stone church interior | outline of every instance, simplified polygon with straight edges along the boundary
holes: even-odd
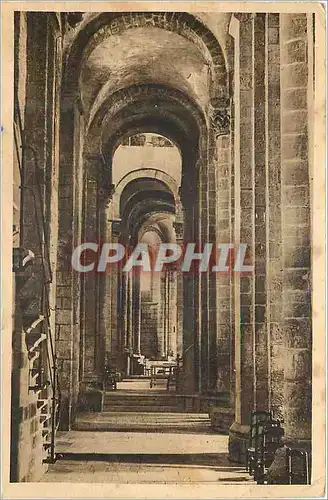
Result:
[[[13,263],[14,297],[12,351],[11,440],[10,482],[68,481],[67,464],[75,465],[88,483],[88,463],[106,454],[103,481],[111,482],[111,467],[133,474],[136,467],[157,477],[167,479],[175,466],[208,467],[205,472],[224,484],[311,484],[312,345],[311,296],[312,265],[311,186],[313,131],[315,16],[311,14],[175,12],[15,12],[14,19],[14,88]],[[74,247],[88,241],[119,243],[126,247],[144,243],[152,247],[165,243],[247,244],[247,257],[254,267],[254,273],[184,273],[173,267],[159,274],[136,269],[126,274],[119,265],[104,273],[77,273],[70,264]],[[124,434],[140,432],[133,448],[120,459],[115,455],[125,449]],[[184,444],[192,441],[199,452],[189,453]]]

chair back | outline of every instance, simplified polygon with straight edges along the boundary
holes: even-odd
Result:
[[[252,411],[251,416],[250,430],[249,437],[249,446],[257,448],[259,447],[263,438],[263,427],[272,420],[272,411]]]
[[[287,447],[286,454],[286,467],[288,474],[288,478],[289,484],[310,484],[309,479],[309,463],[308,454],[305,450],[294,449]]]

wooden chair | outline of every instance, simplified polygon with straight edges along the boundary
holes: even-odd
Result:
[[[274,459],[276,450],[282,445],[282,438],[284,434],[284,430],[281,426],[282,421],[276,420],[272,420],[264,425],[259,440],[259,448],[256,455],[256,462],[254,468],[254,480],[256,480],[258,484],[266,484],[267,471]]]
[[[308,454],[305,450],[293,449],[287,446],[286,455],[286,468],[288,476],[288,484],[310,484],[309,461]],[[299,467],[295,467],[296,462],[297,458],[298,460]]]
[[[248,447],[246,451],[246,469],[250,475],[253,475],[255,466],[259,457],[258,456],[260,451],[263,446],[263,428],[265,424],[269,423],[272,419],[272,411],[253,411],[251,414],[251,419],[249,437],[249,443]]]

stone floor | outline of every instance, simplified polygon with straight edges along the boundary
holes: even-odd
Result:
[[[244,467],[229,462],[227,453],[228,445],[228,436],[215,433],[211,428],[208,414],[155,412],[106,412],[99,413],[87,413],[79,415],[75,424],[75,430],[58,433],[56,444],[57,462],[50,466],[43,478],[42,482],[99,483],[209,483],[234,484],[253,484]],[[149,390],[149,380],[126,380],[118,384],[118,392],[124,393],[128,404],[129,398],[135,398],[137,394],[155,394],[160,388]],[[125,391],[131,391],[130,396]]]
[[[227,437],[216,434],[188,433],[182,430],[178,433],[162,433],[150,431],[146,432],[71,431],[58,433],[57,450],[59,458],[55,464],[49,466],[49,470],[43,477],[43,482],[126,483],[203,483],[245,484],[251,483],[251,479],[245,472],[245,468],[229,462],[227,455]],[[160,416],[170,420],[170,415]],[[143,416],[144,422],[150,414]],[[178,417],[174,413],[173,418]]]

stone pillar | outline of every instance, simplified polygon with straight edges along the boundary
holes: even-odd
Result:
[[[267,301],[269,336],[269,406],[277,418],[283,418],[283,396],[284,348],[282,308],[282,270],[283,266],[282,255],[282,234],[281,219],[282,215],[281,194],[281,134],[280,63],[279,22],[279,14],[267,14],[267,42],[268,46],[267,73],[268,116],[267,121],[268,143],[268,196],[267,223],[269,248],[267,266],[268,264],[268,278],[262,289],[266,291]]]
[[[81,153],[83,146],[83,118],[75,100],[67,90],[62,87],[61,101],[60,140],[59,214],[57,270],[57,299],[61,296],[62,300],[57,300],[56,309],[56,347],[58,359],[58,370],[62,389],[62,412],[61,427],[66,429],[70,427],[74,419],[78,396],[79,387],[80,341],[80,310],[81,278],[80,274],[72,270],[71,261],[72,250],[81,241],[82,219],[83,164]]]
[[[209,328],[209,272],[198,272],[196,263],[195,279],[196,281],[196,290],[199,289],[199,302],[195,301],[196,309],[196,319],[195,323],[196,329],[195,333],[198,340],[199,359],[197,364],[198,374],[197,393],[206,392],[209,387],[211,375],[210,374],[210,352],[212,341]],[[196,251],[203,251],[204,244],[209,242],[209,187],[210,183],[209,174],[209,157],[201,157],[196,164],[199,171],[199,196],[198,215],[199,225],[195,240],[196,246]],[[215,214],[215,204],[211,207]],[[198,292],[195,296],[198,297]]]
[[[283,396],[285,439],[286,445],[311,452],[312,392],[311,379],[312,373],[311,276],[311,241],[310,177],[309,170],[312,152],[311,147],[313,92],[313,26],[312,14],[280,14],[281,91],[282,110],[281,121],[282,244],[283,269],[282,294],[282,303],[284,346],[282,354],[284,361],[284,387]],[[269,482],[281,484],[288,482],[284,471],[285,447],[277,450],[276,458],[269,470]]]
[[[127,291],[126,308],[125,312],[126,316],[126,337],[127,359],[127,366],[126,370],[128,376],[131,375],[131,357],[133,353],[133,336],[132,317],[133,319],[132,310],[132,272],[130,271],[127,275]]]
[[[222,271],[217,274],[216,280],[217,300],[217,376],[216,389],[220,392],[224,392],[229,393],[231,385],[231,345],[233,341],[232,332],[231,303],[230,271],[222,272]],[[231,174],[230,153],[230,135],[221,135],[216,139],[217,159],[217,188],[215,192],[217,203],[217,244],[228,244],[232,243],[231,225],[231,185],[230,178]]]
[[[165,356],[164,333],[164,325],[162,320],[161,322],[161,305],[164,300],[164,298],[161,292],[161,277],[160,273],[151,271],[151,300],[152,304],[151,308],[153,312],[152,312],[155,322],[156,328],[155,326],[158,343],[158,354],[161,356]]]
[[[119,298],[118,323],[119,332],[120,355],[120,359],[121,369],[124,373],[126,370],[125,362],[126,354],[128,348],[127,329],[127,316],[126,312],[127,308],[127,273],[122,271],[122,268],[120,268],[119,273],[119,289],[120,293]]]
[[[104,377],[105,369],[105,364],[112,347],[112,338],[115,337],[116,330],[112,330],[112,316],[113,312],[112,305],[112,296],[117,290],[117,284],[115,281],[117,267],[107,265],[105,272],[98,273],[98,303],[99,325],[97,348],[97,369],[102,379]],[[111,198],[111,193],[107,193],[104,189],[98,186],[98,223],[99,227],[98,232],[98,240],[100,244],[109,242],[113,242],[111,224],[109,220],[109,205]]]
[[[183,350],[183,277],[178,265],[176,273],[176,346],[177,352],[181,357]],[[183,224],[175,221],[174,226],[176,238],[176,243],[181,246],[183,243]]]
[[[141,300],[140,277],[140,268],[136,268],[133,272],[133,347],[134,353],[141,354]]]
[[[184,273],[183,280],[184,313],[183,322],[183,374],[182,391],[189,394],[198,393],[207,388],[208,372],[208,315],[208,276],[203,276],[192,268],[189,273]],[[208,236],[208,167],[207,156],[204,152],[204,158],[199,157],[195,164],[193,176],[190,171],[187,179],[186,175],[182,180],[181,197],[184,209],[184,245],[191,243],[196,243],[196,251],[201,251],[203,242],[207,242]],[[208,143],[208,137],[203,137],[204,142]]]
[[[84,331],[84,381],[86,384],[98,381],[97,364],[97,348],[98,306],[97,302],[98,292],[98,280],[96,271],[85,273],[84,280],[84,319],[83,323]],[[85,207],[86,211],[85,216],[85,228],[84,237],[85,241],[94,241],[99,243],[97,228],[98,223],[97,214],[98,179],[96,166],[85,158],[86,176],[86,191],[85,195],[86,199]],[[90,260],[94,257],[93,252],[89,254]]]
[[[181,386],[181,392],[188,394],[195,393],[198,389],[199,372],[201,371],[199,357],[199,339],[200,325],[199,321],[200,303],[199,279],[193,273],[183,273],[183,351],[182,355],[183,371]],[[198,187],[198,170],[195,170],[194,186],[191,179],[185,180],[183,180],[181,188],[181,198],[184,209],[184,228],[183,232],[184,242],[184,246],[190,242],[195,242],[199,227],[199,194],[196,195],[196,184]],[[197,202],[190,203],[196,196]]]
[[[268,360],[269,352],[269,310],[267,301],[268,265],[269,250],[268,233],[269,202],[268,169],[268,141],[269,137],[268,120],[268,104],[267,100],[268,82],[268,44],[267,15],[263,13],[255,15],[254,22],[254,188],[254,237],[255,281],[253,281],[254,293],[254,319],[255,323],[254,338],[255,376],[254,399],[254,410],[268,410],[270,402],[269,397],[269,364]]]
[[[254,157],[254,76],[253,72],[254,50],[254,14],[240,14],[237,18],[233,16],[230,28],[235,44],[234,58],[235,62],[235,80],[234,97],[235,106],[234,119],[235,129],[234,133],[235,143],[234,169],[235,177],[235,244],[236,248],[241,243],[248,244],[248,257],[254,262],[254,225],[255,209],[254,182],[255,178]],[[236,272],[234,276],[235,330],[235,420],[230,429],[229,438],[229,457],[235,461],[244,462],[249,428],[249,416],[254,407],[254,396],[255,372],[254,358],[255,354],[254,307],[254,299],[255,291],[254,276],[241,276]]]
[[[121,291],[119,281],[119,275],[120,263],[111,267],[109,276],[110,294],[110,328],[111,332],[110,337],[108,335],[108,350],[110,353],[111,364],[112,363],[119,367],[120,363],[120,355],[122,351],[121,339],[119,334],[120,330],[118,319],[118,314]],[[120,230],[120,221],[111,220],[108,224],[111,224],[111,237],[110,241],[117,244],[119,242]]]
[[[177,353],[177,336],[176,332],[177,322],[176,323],[177,315],[177,275],[175,271],[169,269],[168,274],[168,296],[169,310],[168,339],[168,352],[172,351],[175,357]]]
[[[222,243],[230,243],[231,239],[230,184],[230,101],[229,97],[222,97],[211,101],[210,112],[211,126],[209,156],[210,161],[208,174],[209,178],[209,241],[215,245]],[[209,371],[208,390],[215,391],[230,392],[230,345],[231,341],[230,300],[229,272],[224,277],[221,272],[215,273],[210,270],[208,278],[209,282],[209,336],[211,340],[209,347]],[[220,252],[216,250],[216,258]]]

